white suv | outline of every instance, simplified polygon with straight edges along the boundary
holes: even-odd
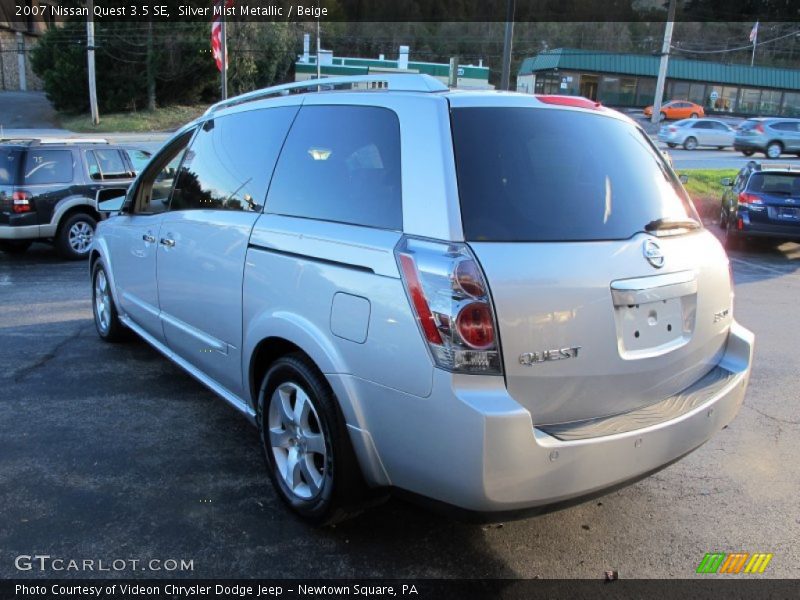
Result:
[[[713,235],[704,229],[673,171],[643,131],[628,118],[582,98],[451,91],[425,75],[384,75],[325,80],[325,92],[309,81],[263,90],[220,103],[176,134],[132,184],[119,213],[99,225],[91,257],[95,320],[100,337],[112,341],[132,329],[257,424],[276,491],[292,509],[315,524],[329,523],[350,514],[389,488],[471,512],[500,518],[562,506],[648,475],[694,450],[733,419],[743,399],[750,370],[753,335],[732,320],[732,286],[726,254]]]

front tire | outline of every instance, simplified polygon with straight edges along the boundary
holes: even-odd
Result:
[[[354,516],[361,511],[366,489],[349,437],[346,425],[332,390],[318,369],[302,354],[293,354],[278,359],[265,375],[258,398],[257,417],[261,443],[266,459],[270,478],[281,500],[294,512],[308,522],[316,526],[329,525]]]
[[[55,241],[56,249],[63,258],[70,260],[80,260],[88,258],[92,245],[97,221],[91,216],[85,213],[75,213],[66,219],[59,228]]]
[[[745,149],[747,150],[742,150],[741,152],[744,156],[748,157],[752,156],[755,152],[754,150],[750,149]]]
[[[123,341],[128,337],[128,331],[119,319],[111,290],[111,284],[101,260],[97,260],[92,269],[92,302],[95,327],[100,338],[104,341],[112,343]]]
[[[667,118],[667,117],[666,113],[662,112],[660,112],[659,117],[659,122],[665,121]]]
[[[698,143],[696,139],[696,138],[690,136],[684,141],[683,145],[684,149],[689,150],[695,150],[697,147]]]
[[[0,240],[0,251],[4,252],[8,254],[19,255],[26,252],[32,244],[32,241],[26,240]]]
[[[677,147],[677,145],[676,143],[672,143],[668,142],[667,145],[669,148],[673,148]]]

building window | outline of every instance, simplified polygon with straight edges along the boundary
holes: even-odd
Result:
[[[781,91],[777,90],[763,90],[761,94],[759,112],[763,114],[776,115],[780,113]]]
[[[689,101],[699,105],[704,105],[706,102],[706,95],[705,84],[691,83],[689,90],[688,99]]]
[[[637,97],[636,104],[642,106],[650,105],[654,102],[656,84],[656,80],[649,78],[639,78],[637,89]]]
[[[741,89],[738,105],[738,112],[754,114],[759,113],[761,90],[755,89],[745,89]]]
[[[782,107],[781,114],[785,116],[795,117],[800,116],[800,93],[785,93]]]
[[[670,100],[688,100],[689,94],[690,84],[686,82],[671,82],[671,88],[667,95]]]

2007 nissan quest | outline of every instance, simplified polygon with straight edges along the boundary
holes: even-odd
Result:
[[[582,98],[448,90],[436,80],[421,75],[384,75],[326,79],[324,84],[304,82],[262,90],[219,103],[175,135],[134,181],[117,214],[99,224],[91,256],[94,317],[100,337],[114,342],[130,328],[256,423],[276,491],[292,509],[316,525],[339,521],[394,488],[472,513],[499,518],[561,506],[644,477],[693,451],[733,419],[743,401],[752,359],[753,335],[733,320],[733,295],[728,260],[719,242],[704,228],[674,172],[641,129],[625,116]]]

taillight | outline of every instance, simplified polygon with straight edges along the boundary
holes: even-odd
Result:
[[[739,204],[749,205],[752,204],[763,204],[763,201],[759,195],[752,194],[745,192],[740,192],[738,199]]]
[[[28,192],[23,190],[16,190],[12,192],[12,211],[15,213],[24,213],[31,212],[33,209],[32,195]]]
[[[752,128],[756,131],[760,133],[764,133],[765,130],[763,124],[759,123]]]
[[[502,372],[494,311],[485,279],[473,255],[465,244],[440,242],[404,237],[398,244],[395,251],[403,281],[411,306],[437,366],[449,371],[476,374],[498,374]]]
[[[668,129],[669,131],[675,133],[673,132],[677,132],[677,128],[675,127],[669,127]]]

